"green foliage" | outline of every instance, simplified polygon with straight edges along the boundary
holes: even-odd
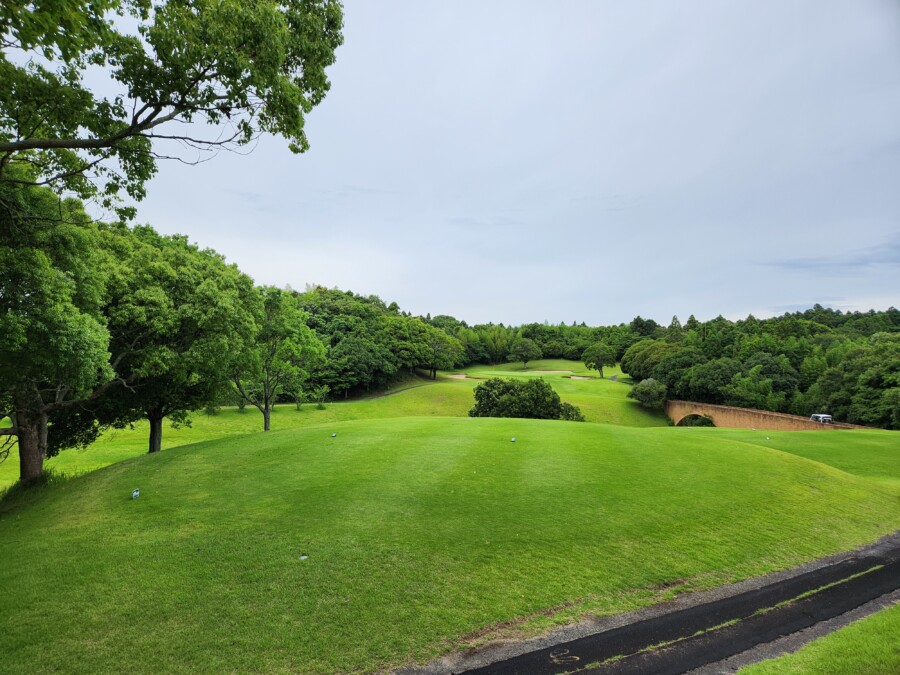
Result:
[[[521,361],[527,369],[527,362],[531,360],[540,359],[542,356],[541,350],[534,341],[528,338],[518,337],[511,343],[507,357],[508,361]]]
[[[500,417],[546,419],[564,419],[574,421],[584,421],[584,417],[576,406],[567,403],[564,408],[559,396],[543,378],[537,378],[524,380],[516,379],[490,378],[474,388],[475,404],[469,412],[469,417]]]
[[[438,369],[452,368],[462,360],[463,348],[459,340],[418,318],[399,313],[395,304],[389,307],[376,296],[363,297],[352,293],[316,287],[299,296],[300,304],[308,314],[308,322],[328,348],[328,360],[310,373],[310,383],[328,385],[331,391],[346,396],[353,392],[385,386],[413,372],[417,368],[427,368],[434,378]]]
[[[101,310],[109,273],[100,230],[85,214],[80,203],[73,200],[61,201],[48,189],[27,189],[0,182],[0,238],[0,390],[8,397],[15,391],[34,388],[47,395],[61,388],[71,396],[81,395],[112,375],[108,350],[110,336]]]
[[[342,41],[342,9],[339,2],[316,0],[257,1],[229,0],[175,0],[154,4],[146,0],[70,0],[36,3],[12,0],[0,4],[0,83],[0,182],[13,180],[16,165],[33,168],[33,181],[51,182],[58,191],[71,191],[83,198],[98,197],[109,207],[121,189],[140,200],[146,182],[155,174],[157,157],[177,151],[173,141],[188,134],[188,145],[202,149],[247,145],[261,132],[283,136],[294,153],[309,148],[304,129],[305,116],[323,99],[330,86],[325,73]],[[95,87],[90,71],[99,68],[108,73],[112,86]],[[190,122],[215,126],[208,135]],[[114,92],[105,98],[99,91]]]
[[[559,419],[567,421],[573,421],[584,422],[585,418],[580,409],[576,406],[567,402],[561,402]]]
[[[260,410],[264,419],[264,430],[269,431],[271,411],[283,387],[306,378],[310,368],[323,362],[325,358],[325,349],[315,333],[307,325],[307,314],[302,310],[298,299],[294,294],[272,287],[262,287],[257,290],[259,301],[255,318],[257,332],[245,350],[232,361],[230,377],[237,393]]]
[[[595,343],[585,349],[580,358],[587,368],[599,371],[601,377],[603,377],[603,370],[604,366],[613,366],[616,362],[616,354],[615,349],[610,346],[603,343]]]
[[[161,236],[147,226],[130,230],[120,227],[111,229],[108,235],[116,240],[110,244],[128,264],[130,273],[118,280],[107,302],[107,319],[114,336],[112,352],[125,354],[117,368],[119,375],[134,382],[130,388],[107,395],[97,406],[99,418],[118,425],[144,417],[154,420],[177,417],[184,423],[190,411],[204,408],[208,414],[222,396],[233,364],[255,332],[254,309],[258,300],[252,280],[213,251],[199,249],[180,236]],[[135,330],[134,312],[145,313],[153,322],[139,322],[140,332]],[[126,301],[129,297],[145,299],[144,305],[136,307]],[[154,438],[151,452],[160,449],[161,432]]]
[[[651,378],[648,378],[633,386],[627,397],[637,400],[643,407],[651,409],[663,409],[666,399],[666,389],[665,385]]]
[[[656,368],[665,357],[678,351],[678,346],[661,340],[643,340],[630,347],[623,356],[621,362],[622,370],[630,375],[633,380],[637,381],[649,378],[653,375]]]

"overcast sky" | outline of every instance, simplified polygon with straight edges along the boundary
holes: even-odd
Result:
[[[841,309],[882,309],[900,304],[900,3],[895,0],[660,1],[446,2],[346,0],[344,43],[330,72],[332,91],[306,122],[311,151],[293,156],[279,138],[264,138],[248,156],[224,155],[195,168],[164,162],[139,210],[139,220],[220,251],[258,282],[302,289],[309,282],[377,295],[417,314],[450,314],[470,322],[585,321],[592,325],[626,322],[636,315],[657,319],[768,316],[820,304]]]

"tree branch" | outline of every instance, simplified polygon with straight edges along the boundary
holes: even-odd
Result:
[[[178,108],[167,115],[157,117],[161,109],[155,109],[143,120],[131,124],[117,133],[104,138],[90,139],[23,139],[18,141],[0,142],[0,152],[19,152],[27,150],[81,149],[103,149],[112,147],[123,140],[139,135],[144,132],[174,119],[184,111]]]
[[[135,381],[136,377],[132,376],[127,379],[119,378],[109,381],[100,386],[87,396],[79,399],[75,399],[57,402],[44,406],[43,411],[49,413],[58,410],[66,409],[81,405],[97,399],[110,390],[118,386],[122,386],[131,390],[129,384]]]

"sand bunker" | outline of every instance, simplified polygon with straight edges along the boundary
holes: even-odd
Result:
[[[581,376],[577,376],[573,375],[568,379],[575,380],[590,380],[594,379],[593,377]]]
[[[467,379],[468,376],[465,374],[448,374],[447,377],[451,379]]]
[[[537,373],[570,373],[573,371],[569,370],[528,370],[528,372]]]

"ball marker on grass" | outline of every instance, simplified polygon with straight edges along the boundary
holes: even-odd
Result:
[[[132,500],[137,499],[139,496],[139,489],[134,489],[132,492],[132,497],[131,495]]]

